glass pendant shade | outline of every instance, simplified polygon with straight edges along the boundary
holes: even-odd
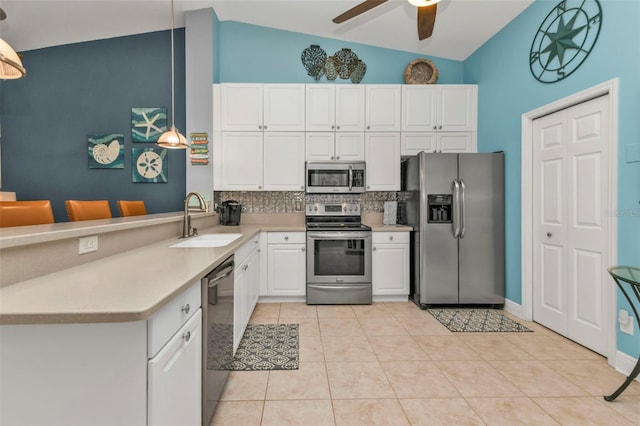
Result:
[[[422,7],[431,6],[439,2],[441,0],[408,0],[411,5],[418,7]]]
[[[18,55],[9,44],[0,38],[0,79],[17,79],[25,76],[26,72]]]
[[[185,149],[189,147],[189,145],[186,139],[178,130],[175,126],[171,126],[169,130],[161,135],[158,139],[156,143],[160,146],[164,148],[175,149]]]

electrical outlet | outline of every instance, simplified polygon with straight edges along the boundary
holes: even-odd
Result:
[[[620,326],[620,331],[630,335],[634,335],[634,320],[633,316],[629,315],[629,312],[625,310],[620,310],[619,313],[618,319]]]
[[[78,254],[81,254],[98,251],[98,237],[96,234],[95,236],[83,237],[79,239],[79,243]]]

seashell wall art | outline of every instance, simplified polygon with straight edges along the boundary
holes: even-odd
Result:
[[[342,79],[350,79],[352,83],[360,83],[366,72],[366,65],[351,49],[343,48],[336,52],[332,56],[328,56],[324,50],[318,45],[310,45],[301,53],[301,62],[308,75],[312,77],[317,81],[324,75],[330,81],[335,80],[338,76]]]
[[[95,133],[88,135],[88,150],[89,168],[92,169],[104,168],[109,169],[124,169],[124,135],[120,134],[113,134]]]

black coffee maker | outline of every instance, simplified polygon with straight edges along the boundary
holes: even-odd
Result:
[[[221,225],[230,226],[236,226],[240,225],[240,221],[241,215],[242,205],[236,201],[232,200],[228,200],[221,203],[218,211]]]

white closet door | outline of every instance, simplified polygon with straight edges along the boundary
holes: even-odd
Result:
[[[533,183],[534,253],[534,320],[601,354],[606,354],[611,331],[605,328],[605,319],[609,313],[608,286],[612,285],[605,270],[610,262],[607,250],[607,223],[603,216],[608,211],[603,203],[608,182],[608,156],[609,114],[607,97],[601,97],[552,114],[534,121],[534,179]]]

